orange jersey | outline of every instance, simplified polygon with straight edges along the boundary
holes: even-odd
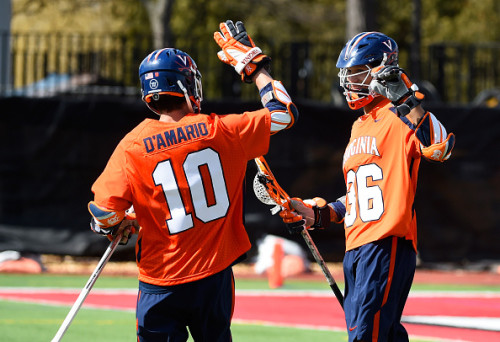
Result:
[[[416,219],[413,207],[420,157],[419,143],[414,133],[413,125],[405,118],[401,119],[395,114],[393,105],[388,100],[380,102],[369,114],[364,115],[357,119],[352,128],[350,140],[344,154],[343,165],[343,170],[346,183],[346,210],[345,221],[346,249],[350,250],[365,244],[391,236],[403,237],[412,241],[415,248],[417,240]]]
[[[146,119],[135,128],[118,144],[105,169],[92,187],[97,205],[113,210],[125,210],[133,203],[140,229],[136,246],[136,253],[140,281],[160,286],[180,284],[201,279],[225,269],[239,257],[249,250],[251,245],[243,224],[243,203],[245,171],[249,160],[267,153],[270,139],[270,114],[266,108],[257,111],[231,115],[219,115],[190,114],[175,123]]]

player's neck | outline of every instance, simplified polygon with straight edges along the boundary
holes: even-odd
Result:
[[[363,107],[364,113],[365,114],[369,114],[372,110],[374,108],[382,101],[385,99],[385,98],[381,96],[378,96],[374,98],[370,103]]]
[[[160,114],[160,118],[159,121],[164,122],[177,122],[179,121],[186,116],[190,112],[187,107],[188,106],[182,106],[184,107],[169,112]]]

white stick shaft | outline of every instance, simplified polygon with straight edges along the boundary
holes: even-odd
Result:
[[[51,342],[59,342],[62,338],[69,327],[90,291],[94,285],[97,279],[113,253],[119,244],[123,234],[118,234],[109,245],[106,250],[99,262],[94,271],[91,275],[85,286],[80,293],[79,296],[73,305],[59,329],[54,337]]]

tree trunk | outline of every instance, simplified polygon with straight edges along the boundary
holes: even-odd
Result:
[[[160,49],[166,47],[174,47],[175,43],[170,26],[170,21],[172,9],[175,0],[142,0],[143,3],[147,11],[149,17],[153,39],[153,45],[154,49]]]
[[[412,25],[412,40],[410,48],[410,73],[414,81],[420,80],[421,76],[421,55],[420,51],[421,45],[421,0],[413,0]]]
[[[1,1],[0,4],[0,94],[6,89],[11,87],[11,77],[10,70],[11,72],[10,53],[10,30],[12,10],[11,0]]]
[[[350,39],[360,32],[373,31],[377,30],[376,11],[376,0],[347,0],[347,19],[346,36],[346,40]]]

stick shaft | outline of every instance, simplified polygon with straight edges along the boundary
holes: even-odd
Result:
[[[320,267],[328,282],[338,301],[342,308],[343,308],[344,297],[335,280],[328,268],[325,262],[310,235],[307,229],[303,229],[301,233],[315,260]]]
[[[97,279],[113,253],[119,244],[123,234],[118,234],[109,245],[101,258],[94,271],[91,275],[85,286],[80,293],[79,296],[73,305],[59,329],[54,337],[51,342],[59,342],[62,338],[69,327],[90,291],[94,285]]]
[[[269,196],[269,199],[274,202],[283,209],[288,209],[289,211],[291,207],[289,195],[280,187],[264,157],[262,156],[254,159],[254,160],[260,173],[264,175],[272,183],[273,189],[270,189],[270,184],[266,184],[267,191]],[[326,278],[340,305],[343,309],[344,298],[343,295],[330,272],[310,235],[306,228],[304,228],[301,233],[306,243]],[[262,203],[269,204],[266,200]],[[261,199],[257,196],[261,201]]]

